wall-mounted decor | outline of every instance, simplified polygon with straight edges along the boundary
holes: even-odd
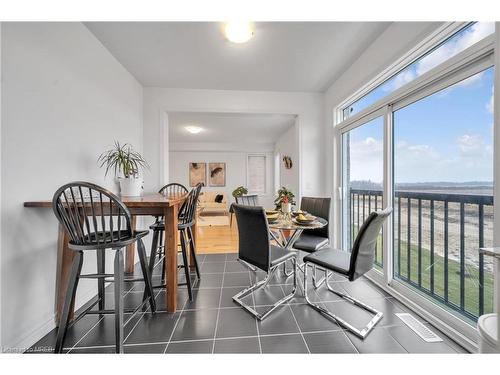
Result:
[[[216,187],[224,187],[226,184],[226,164],[224,163],[209,163],[209,177],[208,175],[209,182],[209,186]]]
[[[283,162],[286,169],[291,169],[293,165],[292,160],[290,156],[283,156]]]
[[[189,181],[190,187],[194,187],[195,186],[199,183],[203,183],[204,186],[206,186],[206,163],[193,162],[189,162]]]

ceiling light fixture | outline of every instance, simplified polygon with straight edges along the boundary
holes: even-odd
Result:
[[[224,29],[224,33],[227,39],[232,42],[239,44],[244,43],[251,39],[254,34],[252,22],[239,22],[226,22]]]
[[[185,129],[192,134],[196,134],[200,133],[203,129],[201,127],[193,126],[186,126]]]

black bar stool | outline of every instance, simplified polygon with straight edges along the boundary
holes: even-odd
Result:
[[[132,316],[124,323],[124,313],[123,290],[125,281],[134,282],[142,280],[145,284],[145,293],[150,304],[151,312],[155,313],[156,309],[151,280],[144,245],[142,239],[150,231],[133,231],[131,227],[131,215],[127,207],[111,192],[97,185],[86,182],[73,182],[60,187],[55,193],[52,201],[54,214],[70,236],[68,248],[76,252],[73,261],[63,308],[59,323],[54,353],[61,353],[68,326],[70,308],[74,302],[79,279],[98,279],[98,299],[83,311],[79,316],[74,319],[73,324],[86,314],[115,314],[116,353],[123,353],[123,327],[129,323],[137,311],[144,306],[144,302],[135,309],[131,310]],[[123,249],[136,241],[143,278],[124,278],[124,260]],[[97,251],[97,273],[81,275],[84,251]],[[105,282],[114,282],[114,297],[115,305],[114,310],[105,310]],[[115,251],[114,264],[114,273],[105,273],[105,249],[109,249]],[[98,310],[91,309],[98,304]]]
[[[167,197],[174,197],[183,195],[188,194],[188,189],[183,185],[179,183],[169,183],[160,189],[159,193]],[[163,225],[163,216],[157,216],[154,224],[149,228],[153,230],[153,235],[152,244],[157,243],[161,251],[163,248],[163,240],[164,230],[154,230],[155,226],[159,224],[160,226]],[[166,257],[162,257],[160,253],[160,257],[162,258],[162,270],[161,275],[162,285],[165,281]]]
[[[184,268],[185,273],[186,283],[179,283],[179,285],[187,285],[188,289],[189,299],[193,301],[192,287],[187,256],[187,247],[189,244],[198,279],[200,279],[200,273],[196,255],[194,237],[192,232],[192,228],[195,222],[195,216],[198,199],[203,184],[199,183],[189,192],[185,201],[181,207],[178,214],[178,229],[180,232],[181,251],[183,260],[183,264],[178,266]],[[161,262],[165,268],[165,247],[159,244],[159,239],[161,242],[161,235],[164,231],[165,227],[163,218],[159,218],[156,223],[149,227],[153,230],[153,238],[149,266],[150,273],[152,273],[155,267]],[[162,277],[162,284],[153,286],[155,288],[165,288],[164,277],[165,272],[163,268]],[[183,186],[179,184],[169,184],[159,191],[165,195],[170,185],[178,185]],[[158,264],[156,260],[157,255],[159,257]]]

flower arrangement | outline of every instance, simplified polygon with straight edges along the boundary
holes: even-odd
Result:
[[[295,199],[294,201],[295,195],[290,190],[285,187],[281,187],[278,191],[277,193],[277,197],[274,202],[275,206],[277,210],[281,209],[282,203],[293,205],[295,205]]]

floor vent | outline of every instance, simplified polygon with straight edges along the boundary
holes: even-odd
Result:
[[[397,316],[411,329],[422,338],[425,342],[442,342],[443,340],[412,315],[408,313],[396,313]]]

